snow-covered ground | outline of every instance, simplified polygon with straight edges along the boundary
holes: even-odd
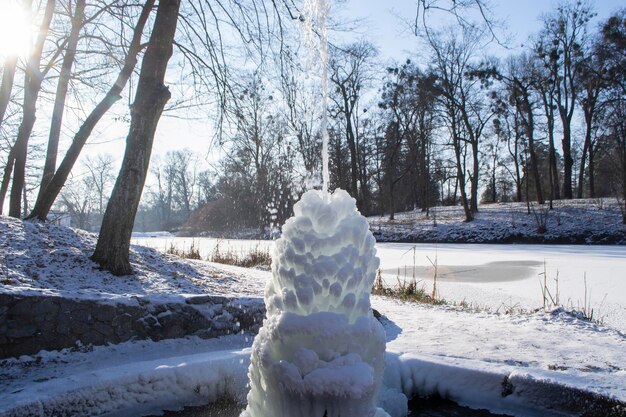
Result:
[[[102,270],[89,259],[94,249],[97,236],[80,230],[32,222],[24,222],[0,215],[0,280],[2,284],[0,291],[14,293],[47,294],[92,299],[103,299],[121,302],[135,296],[148,296],[157,301],[176,301],[193,294],[212,294],[230,296],[258,296],[264,287],[263,282],[248,279],[242,272],[225,274],[220,268],[204,262],[185,261],[176,256],[162,254],[152,249],[136,246],[131,249],[131,264],[135,274],[131,276],[116,277]]]
[[[623,223],[619,202],[614,199],[555,200],[553,210],[548,210],[548,205],[541,206],[531,202],[530,214],[526,203],[501,203],[479,205],[479,211],[472,222],[466,223],[463,210],[460,206],[438,207],[431,209],[428,216],[419,210],[395,214],[395,220],[391,221],[386,217],[368,217],[371,229],[378,241],[452,243],[561,243],[626,244],[626,227]],[[545,226],[545,231],[539,231],[539,226]]]
[[[393,408],[402,409],[393,395],[401,390],[406,396],[437,393],[465,405],[518,416],[546,416],[546,407],[552,407],[563,399],[549,390],[557,384],[605,395],[620,401],[626,401],[626,365],[623,353],[625,335],[580,320],[562,312],[515,317],[409,304],[374,296],[373,306],[386,314],[384,322],[387,338],[387,364],[383,405],[393,415]],[[241,401],[247,390],[246,374],[252,338],[244,334],[213,340],[202,340],[194,337],[156,342],[139,341],[78,351],[44,352],[34,356],[0,361],[0,416],[49,415],[62,409],[68,415],[137,415],[210,402],[219,397],[231,397]],[[503,397],[504,383],[510,384],[512,392]],[[549,415],[569,415],[550,411]]]
[[[384,324],[387,336],[387,357],[385,406],[391,413],[396,400],[393,388],[409,395],[438,393],[465,405],[522,416],[545,416],[547,408],[563,400],[553,384],[568,386],[626,402],[626,336],[616,329],[581,320],[561,310],[549,313],[515,314],[480,312],[448,306],[417,305],[373,296],[373,307],[385,315]],[[217,396],[243,397],[247,389],[245,376],[252,337],[237,335],[216,340],[178,339],[158,342],[136,341],[122,344],[56,352],[41,352],[37,355],[0,361],[0,415],[44,415],[60,409],[71,415],[136,415],[153,412],[166,404],[171,407],[209,402]],[[124,278],[114,277],[98,269],[88,258],[94,247],[96,236],[58,226],[26,223],[0,216],[0,291],[15,293],[44,293],[82,298],[128,299],[132,294],[173,301],[191,294],[215,294],[261,298],[270,272],[186,260],[161,255],[156,250],[134,246],[130,257],[137,276]],[[472,265],[485,263],[481,261],[472,262],[480,252],[480,247],[470,250],[463,259],[457,250],[449,253],[437,246],[438,265]],[[413,265],[412,251],[403,247],[391,247],[391,256],[379,246],[384,268],[397,268],[398,263]],[[623,254],[604,254],[599,246],[596,263],[610,263],[618,271],[624,271]],[[478,292],[497,292],[499,281],[461,284]],[[528,259],[524,250],[503,255],[518,263]],[[534,276],[525,280],[538,288],[536,273],[544,267],[524,265]],[[444,296],[448,282],[443,277],[439,284]],[[611,285],[611,270],[605,270],[607,287]],[[557,252],[543,257],[561,259],[563,252]],[[564,264],[571,264],[580,255],[576,254]]]

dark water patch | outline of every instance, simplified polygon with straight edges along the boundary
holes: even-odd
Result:
[[[406,417],[512,417],[505,415],[491,413],[485,410],[474,410],[467,407],[460,406],[452,401],[437,397],[425,399],[423,398],[414,398],[409,403],[410,414]],[[240,404],[229,400],[222,400],[215,403],[204,406],[194,407],[186,407],[180,411],[165,411],[161,416],[168,417],[238,417],[244,407]]]
[[[190,406],[178,411],[172,411],[164,410],[160,416],[167,417],[238,417],[245,407],[239,403],[236,402],[231,399],[222,399],[213,403],[202,406]],[[151,417],[157,417],[155,416],[148,416]]]
[[[416,397],[409,401],[409,413],[408,417],[513,417],[507,415],[490,413],[489,411],[483,409],[475,410],[467,407],[461,406],[454,402],[440,397],[422,398]]]

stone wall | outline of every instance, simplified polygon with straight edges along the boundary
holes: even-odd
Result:
[[[194,296],[180,302],[158,302],[144,298],[134,297],[123,303],[106,300],[86,300],[47,296],[0,294],[0,358],[4,358],[36,353],[42,350],[56,350],[84,345],[116,344],[135,339],[145,339],[160,340],[194,335],[204,338],[211,338],[243,331],[256,333],[262,323],[265,311],[261,300],[250,300],[213,296]]]

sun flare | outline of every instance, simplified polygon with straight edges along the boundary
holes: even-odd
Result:
[[[29,54],[32,39],[31,20],[28,12],[24,8],[20,6],[20,2],[13,0],[0,0],[0,63],[10,57],[25,57]]]

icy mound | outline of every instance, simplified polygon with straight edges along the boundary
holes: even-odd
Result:
[[[356,210],[355,201],[345,191],[337,190],[332,196],[318,191],[308,191],[294,207],[295,215],[285,223],[282,237],[276,243],[273,254],[272,277],[266,288],[267,319],[254,342],[249,374],[251,389],[248,395],[248,407],[242,417],[324,417],[362,417],[383,416],[385,412],[377,411],[375,406],[382,379],[384,364],[385,338],[382,326],[372,315],[370,308],[370,293],[379,263],[374,247],[375,241],[364,218]]]

